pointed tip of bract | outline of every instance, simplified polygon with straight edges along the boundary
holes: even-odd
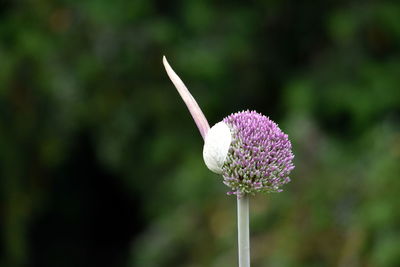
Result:
[[[168,76],[172,76],[171,75],[170,73],[172,69],[167,60],[167,59],[165,55],[163,55],[162,61],[165,68],[168,74]]]
[[[164,54],[163,59],[163,64],[168,75],[171,80],[175,86],[181,96],[185,102],[186,103],[185,97],[186,98],[191,98],[193,97],[189,94],[187,89],[183,82],[175,72],[169,64]]]
[[[206,134],[210,127],[203,113],[195,100],[188,90],[183,82],[175,72],[169,64],[165,56],[163,56],[163,63],[166,71],[173,84],[174,84],[178,92],[185,103],[195,122],[204,140]]]

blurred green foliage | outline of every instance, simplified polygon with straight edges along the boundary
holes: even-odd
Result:
[[[235,202],[218,177],[207,170],[202,161],[202,140],[184,105],[163,70],[161,59],[164,54],[189,87],[212,125],[227,115],[243,109],[254,109],[271,117],[291,137],[296,157],[292,181],[283,193],[257,197],[252,200],[251,234],[253,266],[400,266],[400,116],[400,5],[394,1],[297,1],[293,0],[221,1],[200,1],[91,0],[0,1],[0,158],[1,266],[213,266],[236,266],[236,241]]]

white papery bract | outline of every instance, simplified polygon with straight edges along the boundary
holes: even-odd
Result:
[[[230,129],[225,122],[219,122],[212,127],[208,132],[205,138],[205,142],[203,150],[203,158],[206,165],[210,170],[218,174],[222,174],[222,168],[227,157],[231,142],[232,138]]]

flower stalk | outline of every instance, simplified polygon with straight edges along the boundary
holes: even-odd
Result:
[[[238,247],[239,263],[239,267],[250,267],[250,249],[249,226],[249,198],[248,194],[243,196],[237,196],[237,205],[238,239]]]

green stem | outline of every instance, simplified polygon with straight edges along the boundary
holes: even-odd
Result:
[[[249,228],[249,196],[245,195],[237,199],[237,208],[238,230],[238,245],[239,263],[239,267],[250,267],[250,251]]]

